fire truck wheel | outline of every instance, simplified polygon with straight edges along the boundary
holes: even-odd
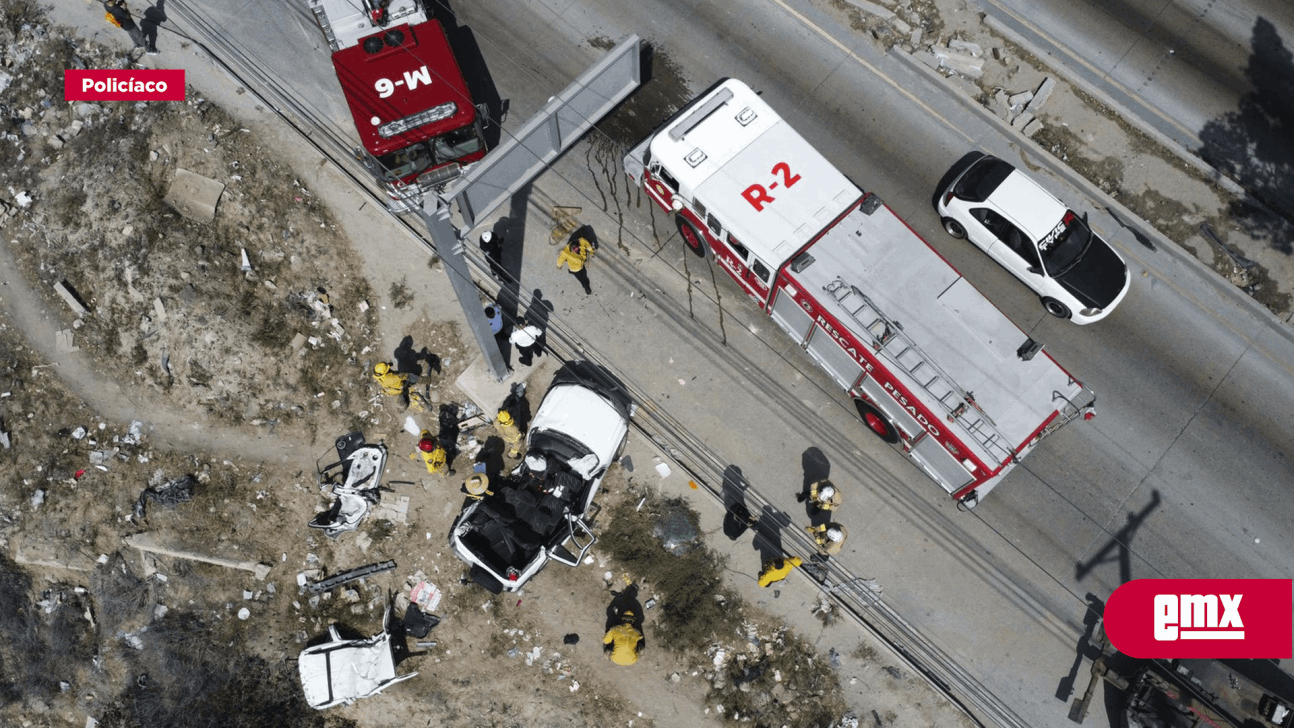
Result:
[[[1052,298],[1043,298],[1042,302],[1046,310],[1051,315],[1063,319],[1069,319],[1071,316],[1071,311],[1066,305]]]
[[[948,234],[954,238],[961,239],[966,237],[966,232],[964,227],[960,222],[948,217],[944,217],[941,221],[943,227]]]
[[[676,225],[685,244],[694,254],[700,257],[706,257],[708,250],[704,237],[696,228],[692,223],[679,214],[676,218]]]
[[[899,443],[899,436],[898,431],[884,414],[874,406],[862,400],[854,400],[860,416],[870,430],[887,443],[894,444]]]

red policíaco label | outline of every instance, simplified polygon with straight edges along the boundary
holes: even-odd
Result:
[[[1138,579],[1121,585],[1108,598],[1104,612],[1104,630],[1113,645],[1121,652],[1132,657],[1150,659],[1197,658],[1210,659],[1248,658],[1287,659],[1294,655],[1294,579]]]
[[[181,69],[109,69],[79,70],[67,69],[65,73],[65,101],[183,101],[185,97],[185,71]]]

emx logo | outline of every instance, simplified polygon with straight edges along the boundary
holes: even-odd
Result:
[[[1104,611],[1104,630],[1114,646],[1127,655],[1139,658],[1263,658],[1286,659],[1294,655],[1294,579],[1141,579],[1123,584],[1110,596]]]

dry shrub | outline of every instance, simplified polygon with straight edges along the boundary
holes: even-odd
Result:
[[[695,525],[696,515],[681,498],[662,499],[650,494],[641,509],[636,509],[641,493],[622,499],[611,508],[609,521],[600,540],[624,570],[645,582],[660,599],[660,621],[658,625],[662,643],[690,647],[706,645],[717,635],[730,636],[740,623],[740,600],[723,586],[722,576],[727,560],[699,543],[679,556],[667,551],[660,538],[654,535],[654,527],[667,513],[684,511]]]

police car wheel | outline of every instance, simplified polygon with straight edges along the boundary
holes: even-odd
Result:
[[[1066,305],[1052,298],[1043,298],[1042,302],[1048,314],[1063,319],[1069,319],[1071,316],[1071,311]]]
[[[696,255],[700,257],[705,257],[708,251],[705,239],[692,223],[680,215],[676,217],[676,224],[685,245]]]
[[[862,400],[854,400],[860,416],[869,429],[884,441],[891,444],[899,443],[899,436],[898,431],[884,414],[877,408]]]
[[[948,217],[944,217],[941,221],[943,227],[948,234],[954,238],[961,239],[966,238],[966,232],[964,227],[960,222]]]

